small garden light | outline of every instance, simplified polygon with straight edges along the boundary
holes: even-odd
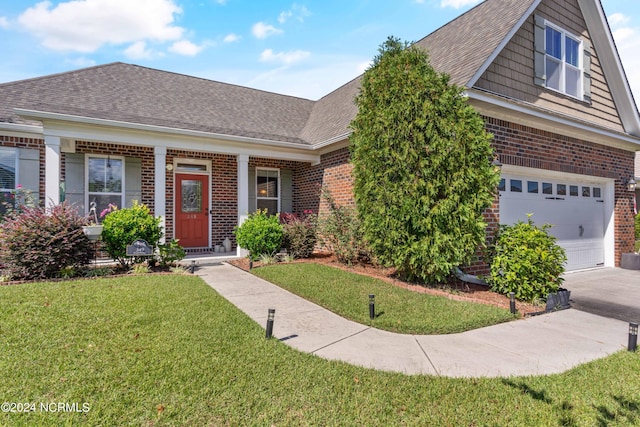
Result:
[[[628,347],[628,351],[635,351],[637,347],[638,329],[638,323],[629,323],[629,328]]]
[[[373,294],[369,294],[369,315],[372,320],[375,318],[375,295]]]
[[[272,337],[274,320],[275,314],[275,308],[269,308],[268,311],[268,315],[266,327],[266,339],[270,339]]]
[[[516,314],[516,307],[515,298],[515,294],[514,292],[510,292],[509,294],[510,298],[510,310],[511,314]]]
[[[191,261],[190,269],[190,273],[193,274],[195,273],[196,263],[196,261],[194,260]]]

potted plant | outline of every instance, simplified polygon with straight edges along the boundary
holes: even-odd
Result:
[[[90,241],[97,241],[102,233],[103,227],[98,221],[96,210],[96,201],[91,201],[90,206],[87,224],[82,227],[84,233]]]

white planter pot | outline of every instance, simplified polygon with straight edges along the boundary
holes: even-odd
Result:
[[[103,225],[91,225],[89,226],[83,226],[83,231],[89,240],[94,241],[98,240],[99,239],[103,229]]]

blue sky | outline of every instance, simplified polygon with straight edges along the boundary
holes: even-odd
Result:
[[[13,81],[117,61],[131,63],[311,99],[317,99],[361,74],[376,53],[379,45],[390,35],[409,41],[418,40],[475,5],[479,0],[319,0],[68,0],[62,1],[0,0],[0,50],[2,54],[0,82]],[[636,0],[602,0],[636,99],[640,100],[640,3]]]

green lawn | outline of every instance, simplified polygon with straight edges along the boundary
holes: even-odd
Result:
[[[439,296],[418,293],[397,287],[381,280],[353,273],[324,265],[309,263],[294,263],[292,264],[280,264],[257,268],[252,270],[254,274],[344,317],[363,324],[371,324],[377,328],[397,332],[411,334],[445,334],[462,332],[515,319],[508,310],[488,305],[458,301]],[[368,294],[375,294],[377,317],[372,321],[370,320],[368,308]]]
[[[264,330],[212,290],[197,277],[161,275],[67,282],[29,284],[0,287],[0,401],[46,403],[89,403],[89,412],[80,413],[0,413],[0,426],[58,426],[62,425],[117,426],[319,425],[504,426],[619,426],[640,424],[640,354],[624,351],[561,375],[503,379],[454,379],[386,373],[326,360],[297,351],[276,340],[264,340]]]

